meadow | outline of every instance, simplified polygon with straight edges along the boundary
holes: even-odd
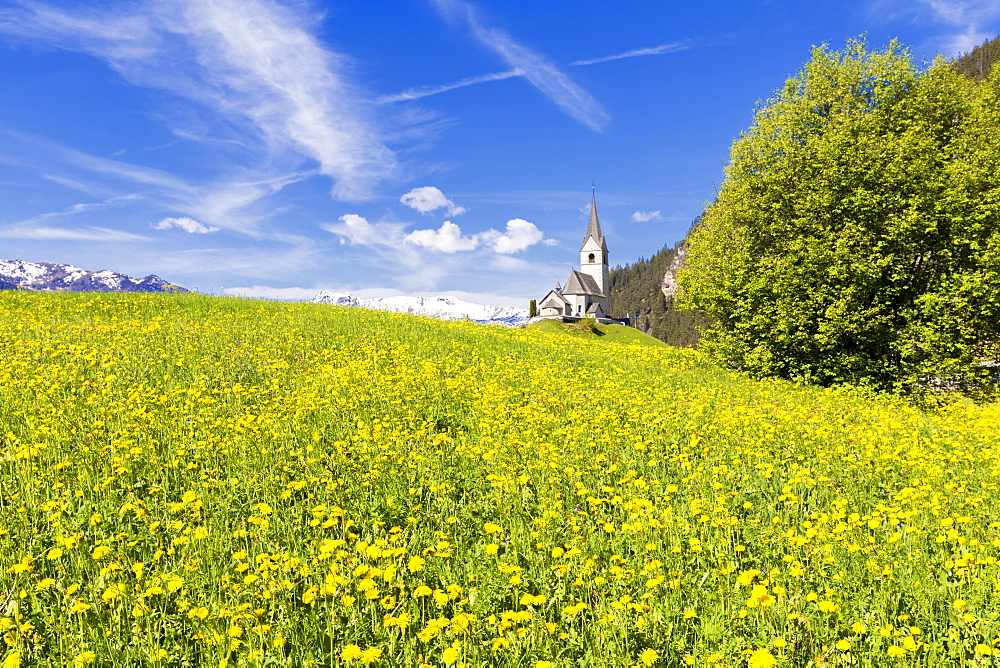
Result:
[[[991,665],[1000,648],[1000,454],[1000,409],[958,404],[929,413],[885,397],[750,379],[718,369],[695,351],[432,320],[356,309],[184,295],[69,294],[0,292],[0,666],[309,666],[628,666]]]

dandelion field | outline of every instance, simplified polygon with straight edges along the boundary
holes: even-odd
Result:
[[[958,405],[932,414],[883,398],[748,379],[719,370],[692,350],[600,342],[361,310],[196,296],[0,292],[0,665],[319,666],[549,666],[990,665],[1000,648],[1000,410]]]

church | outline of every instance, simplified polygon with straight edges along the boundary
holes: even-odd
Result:
[[[558,285],[545,296],[538,304],[538,316],[543,317],[558,317],[575,319],[585,317],[600,319],[609,319],[608,251],[606,242],[601,230],[596,207],[596,197],[592,192],[592,204],[588,228],[580,249],[580,270],[572,270],[564,286]]]

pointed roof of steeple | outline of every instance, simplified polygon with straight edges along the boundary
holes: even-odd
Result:
[[[607,251],[606,243],[600,227],[598,216],[596,209],[596,193],[592,185],[592,204],[587,232],[583,240],[582,247],[586,245],[588,238],[593,237],[596,242],[601,246],[603,250]]]

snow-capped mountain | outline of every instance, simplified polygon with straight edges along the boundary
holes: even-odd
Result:
[[[448,320],[467,320],[487,324],[498,324],[513,327],[524,325],[528,318],[528,309],[483,305],[445,296],[429,298],[409,296],[401,296],[370,298],[358,298],[348,293],[334,293],[327,291],[322,291],[313,299],[314,303],[344,306],[353,306],[399,313],[407,313]]]
[[[162,292],[171,284],[156,275],[150,275],[138,279],[116,272],[106,270],[98,271],[89,271],[71,265],[43,262],[34,263],[17,260],[0,260],[0,289],[10,289],[21,288],[44,291],[143,292]],[[188,290],[177,287],[176,291],[185,292]]]

